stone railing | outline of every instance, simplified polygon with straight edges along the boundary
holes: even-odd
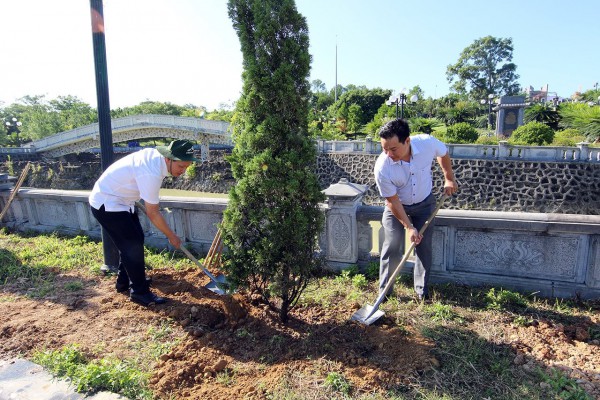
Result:
[[[457,282],[469,285],[496,285],[545,296],[595,298],[600,297],[600,216],[584,215],[471,211],[442,209],[435,220],[432,282]],[[343,181],[325,190],[328,198],[322,209],[326,216],[326,227],[320,239],[320,246],[330,268],[339,269],[354,264],[364,265],[378,261],[378,246],[373,243],[381,242],[382,235],[379,228],[383,207],[362,205],[362,198],[367,186],[351,184]],[[88,192],[35,189],[20,189],[1,223],[17,229],[44,232],[56,231],[100,238],[100,228],[90,212],[87,200]],[[163,197],[161,203],[165,219],[187,246],[204,253],[208,251],[227,203],[226,199]],[[148,245],[159,248],[168,248],[168,240],[142,215],[142,221]],[[0,205],[3,209],[10,192],[3,190],[0,194]]]
[[[447,144],[450,157],[457,159],[507,160],[561,162],[589,162],[600,163],[600,147],[590,147],[588,142],[578,143],[576,147],[562,146],[529,146],[511,145],[506,141],[501,141],[496,145],[470,144]],[[368,136],[364,141],[360,140],[335,141],[317,140],[316,145],[319,153],[358,153],[377,154],[381,153],[381,145]]]

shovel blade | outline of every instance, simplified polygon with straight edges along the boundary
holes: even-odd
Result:
[[[229,286],[229,282],[228,284],[226,277],[222,274],[220,274],[216,276],[214,281],[212,280],[206,285],[204,287],[219,295],[224,295],[228,293],[227,289]]]
[[[384,312],[378,309],[375,309],[374,306],[368,304],[358,310],[352,315],[351,320],[354,320],[366,325],[370,325],[384,315]]]

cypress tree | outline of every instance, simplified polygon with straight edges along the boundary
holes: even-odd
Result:
[[[229,159],[236,184],[229,193],[229,203],[222,222],[224,242],[229,249],[224,267],[232,284],[247,287],[252,291],[258,291],[271,306],[278,308],[281,320],[286,322],[290,311],[322,262],[317,255],[317,239],[323,228],[323,217],[318,204],[324,200],[315,172],[316,164],[316,148],[308,136],[308,104],[310,89],[308,79],[310,68],[308,29],[305,18],[297,12],[294,0],[228,0],[228,12],[240,41],[243,58],[243,91],[237,103],[232,125],[235,146]]]

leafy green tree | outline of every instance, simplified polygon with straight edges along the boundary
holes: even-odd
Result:
[[[228,12],[240,41],[243,58],[243,90],[237,105],[233,122],[234,148],[229,160],[237,183],[230,192],[229,201],[222,224],[224,241],[229,250],[224,267],[234,285],[248,286],[251,290],[259,292],[268,301],[273,294],[281,300],[276,304],[270,301],[271,307],[278,307],[281,321],[287,321],[289,312],[321,264],[321,259],[316,257],[317,239],[323,228],[323,217],[318,204],[324,200],[316,176],[316,150],[307,133],[309,86],[308,79],[310,64],[308,29],[305,18],[297,12],[294,0],[228,0]]]
[[[359,105],[363,112],[360,124],[363,125],[370,121],[378,111],[380,107],[389,97],[391,92],[380,88],[372,89],[368,89],[363,86],[355,89],[355,85],[349,85],[350,89],[347,89],[342,95],[338,97],[338,101],[331,105],[329,109],[330,115],[343,119],[348,119],[348,108],[353,104]]]
[[[485,98],[490,94],[500,94],[513,95],[519,92],[520,88],[517,81],[519,77],[516,73],[516,65],[512,63],[513,51],[512,38],[505,39],[486,36],[475,41],[469,46],[463,50],[457,62],[448,66],[446,74],[449,83],[454,82],[453,89],[460,93],[470,93],[473,98]]]
[[[348,114],[348,131],[354,133],[358,132],[363,124],[362,122],[364,119],[364,114],[360,105],[354,103],[349,107]]]
[[[512,133],[509,142],[513,144],[528,145],[539,145],[539,146],[552,143],[554,136],[554,131],[547,125],[537,121],[533,121],[518,127]]]
[[[61,130],[65,131],[74,129],[81,126],[89,125],[98,121],[97,112],[88,104],[74,96],[60,96],[56,99],[48,101],[51,108],[59,113],[61,124]]]

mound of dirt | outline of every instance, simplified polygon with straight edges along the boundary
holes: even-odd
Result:
[[[204,288],[209,280],[197,269],[191,268],[185,271],[159,270],[150,272],[155,292],[170,299],[167,304],[145,308],[129,301],[125,295],[115,293],[114,277],[90,279],[84,282],[84,289],[74,292],[68,289],[73,281],[81,281],[80,276],[59,275],[55,283],[58,289],[42,300],[32,300],[22,296],[26,282],[3,287],[3,294],[14,293],[10,301],[0,305],[0,357],[7,358],[30,353],[35,349],[57,349],[76,342],[83,349],[95,354],[99,351],[122,358],[132,357],[137,350],[128,344],[144,338],[150,328],[158,326],[168,318],[184,339],[152,365],[151,387],[160,398],[197,399],[265,398],[265,394],[292,374],[326,377],[329,372],[337,372],[350,380],[354,389],[360,392],[384,392],[391,388],[406,384],[420,372],[439,364],[429,353],[434,344],[416,333],[400,329],[384,317],[376,325],[366,326],[348,320],[358,305],[352,308],[338,304],[329,308],[303,307],[292,310],[288,324],[281,323],[276,312],[245,293],[228,296],[219,296]]]

